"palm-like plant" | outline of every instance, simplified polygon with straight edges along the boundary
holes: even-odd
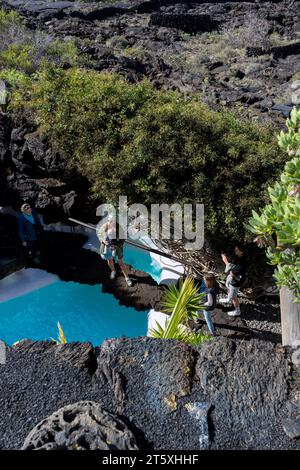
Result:
[[[196,333],[190,330],[186,324],[189,319],[194,320],[198,317],[199,310],[203,309],[202,301],[204,294],[200,293],[192,278],[187,278],[179,281],[179,287],[173,286],[166,288],[162,302],[163,312],[171,315],[166,321],[164,329],[157,321],[156,324],[156,328],[152,328],[150,331],[151,336],[155,338],[171,338],[191,344],[198,345],[210,337],[201,333]]]

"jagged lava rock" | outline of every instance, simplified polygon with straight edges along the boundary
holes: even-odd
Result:
[[[89,401],[83,401],[77,403],[65,406],[57,411],[37,425],[27,436],[23,445],[22,450],[138,450],[134,435],[118,417],[102,409],[99,404]]]

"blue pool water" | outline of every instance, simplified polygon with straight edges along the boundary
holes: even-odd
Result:
[[[103,294],[101,285],[93,286],[69,282],[56,281],[52,284],[38,289],[0,304],[0,339],[9,344],[24,338],[29,338],[35,340],[49,339],[50,337],[57,338],[57,322],[59,321],[67,338],[68,342],[75,341],[91,341],[95,346],[102,343],[105,339],[124,336],[133,337],[147,334],[147,312],[138,312],[134,309],[120,306],[112,294]],[[160,266],[154,263],[149,255],[133,248],[129,247],[125,249],[124,260],[138,269],[144,270],[158,280],[160,275]]]
[[[149,253],[129,245],[127,245],[124,250],[124,262],[134,267],[135,269],[143,271],[149,274],[158,282],[160,281],[161,271],[161,267],[159,263],[152,259]]]

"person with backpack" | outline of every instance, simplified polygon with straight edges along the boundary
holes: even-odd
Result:
[[[238,297],[239,288],[243,286],[246,280],[246,275],[248,263],[245,249],[242,244],[239,243],[235,245],[234,252],[234,256],[230,258],[229,256],[223,253],[221,256],[223,261],[225,265],[225,272],[227,275],[226,281],[227,293],[227,297],[219,300],[223,304],[232,303],[234,307],[234,310],[228,312],[228,316],[240,316],[240,305]]]
[[[39,253],[38,248],[40,235],[43,231],[43,227],[41,222],[35,210],[27,203],[23,203],[18,214],[17,222],[18,234],[23,246],[27,249],[29,254],[32,258],[37,265],[40,262],[39,257]]]
[[[111,270],[110,279],[114,280],[116,276],[116,272],[115,268],[114,259],[116,258],[118,259],[118,263],[124,275],[126,283],[130,287],[132,286],[132,282],[128,274],[127,269],[124,263],[123,258],[123,252],[124,240],[117,238],[117,224],[114,218],[110,216],[107,223],[103,225],[100,229],[96,231],[98,238],[100,242],[100,255],[102,259],[106,260]]]

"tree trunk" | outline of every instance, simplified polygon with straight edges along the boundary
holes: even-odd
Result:
[[[300,341],[300,303],[295,303],[293,294],[286,286],[280,289],[281,320],[282,336],[282,342],[283,346],[295,346],[299,345]]]

